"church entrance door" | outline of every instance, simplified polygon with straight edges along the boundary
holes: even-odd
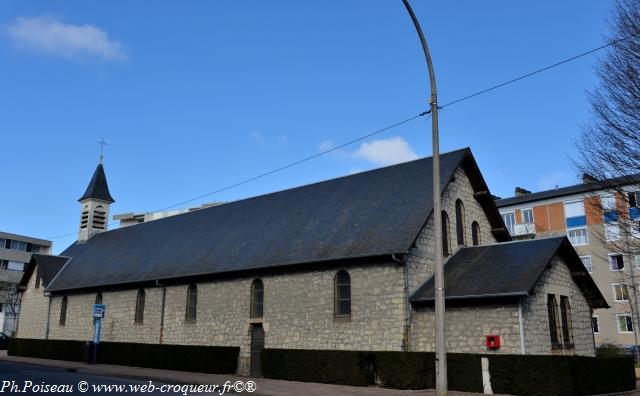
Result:
[[[262,324],[253,324],[251,330],[251,375],[256,376],[261,376],[262,374],[261,354],[264,347],[264,332]]]

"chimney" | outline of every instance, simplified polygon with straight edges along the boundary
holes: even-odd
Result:
[[[516,187],[515,190],[515,196],[518,197],[529,194],[531,194],[531,191],[525,189],[520,187]]]
[[[591,183],[598,181],[595,177],[587,173],[583,173],[582,176],[582,180],[584,184]]]

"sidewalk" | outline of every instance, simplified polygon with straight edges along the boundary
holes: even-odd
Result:
[[[227,381],[236,382],[253,380],[257,386],[256,395],[282,396],[330,396],[334,395],[347,396],[434,396],[436,391],[430,390],[415,391],[384,389],[372,387],[356,387],[326,384],[276,380],[225,375],[210,374],[154,369],[135,367],[99,364],[94,366],[86,363],[34,358],[9,356],[4,349],[0,354],[0,360],[12,362],[72,370],[84,374],[140,379],[183,384],[223,384]],[[455,392],[449,392],[449,396],[478,395],[473,393]]]

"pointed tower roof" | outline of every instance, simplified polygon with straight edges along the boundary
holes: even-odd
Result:
[[[111,203],[116,202],[111,196],[109,191],[107,182],[104,170],[102,163],[99,163],[87,188],[83,196],[77,201],[82,201],[86,199],[95,199]]]

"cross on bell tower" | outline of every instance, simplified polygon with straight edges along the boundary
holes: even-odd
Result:
[[[105,142],[104,138],[102,138],[101,141],[97,142],[101,147],[100,148],[100,156],[99,163],[102,164],[103,162],[103,154],[104,146],[109,144]]]

